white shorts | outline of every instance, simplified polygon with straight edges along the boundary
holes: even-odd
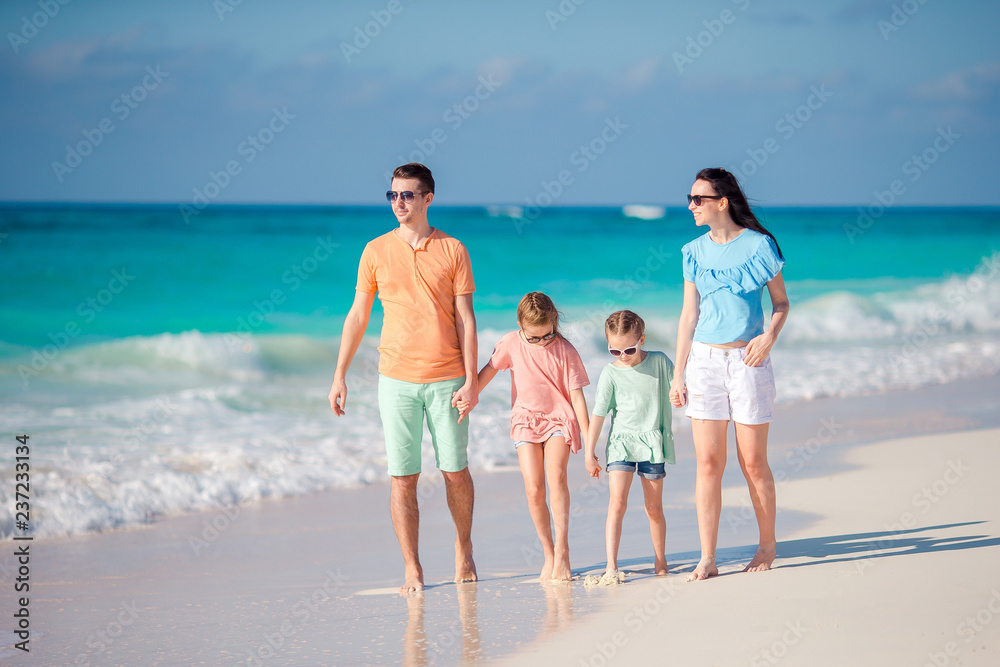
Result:
[[[769,355],[759,367],[748,367],[743,360],[746,354],[746,348],[718,348],[699,342],[693,342],[686,369],[687,403],[686,415],[690,418],[712,420],[731,420],[743,424],[753,425],[767,423],[773,419],[773,409],[776,393],[772,368]]]

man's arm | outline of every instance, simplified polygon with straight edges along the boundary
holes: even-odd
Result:
[[[346,374],[360,344],[368,325],[371,310],[376,294],[357,291],[354,301],[344,322],[336,369],[329,397],[331,407],[337,416],[341,416],[345,414],[346,401],[347,397]]]
[[[478,404],[478,377],[476,368],[478,361],[478,343],[476,321],[473,309],[473,294],[456,295],[455,299],[456,327],[462,354],[466,380],[464,385],[453,395],[452,406],[456,408],[459,401],[464,401],[468,403],[468,408],[460,415],[459,422]]]

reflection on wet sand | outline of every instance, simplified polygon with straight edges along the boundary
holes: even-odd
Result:
[[[428,644],[425,627],[425,592],[418,592],[407,597],[408,613],[408,621],[404,639],[404,651],[403,664],[407,667],[423,667],[428,665],[428,649],[434,654],[431,662],[438,662],[441,653],[447,651],[461,641],[462,663],[476,663],[481,656],[480,633],[478,624],[477,587],[475,583],[456,584],[458,603],[458,618],[451,621],[440,632],[432,636],[432,641]]]
[[[407,667],[421,667],[427,664],[427,649],[424,622],[424,603],[425,597],[423,591],[412,593],[407,599],[408,611],[408,622],[403,641],[404,647],[403,665]]]
[[[547,608],[547,613],[540,636],[544,637],[561,631],[570,627],[573,617],[572,585],[560,582],[558,583],[541,583],[546,598]]]

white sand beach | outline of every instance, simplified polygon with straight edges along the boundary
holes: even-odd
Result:
[[[483,662],[524,665],[594,665],[674,662],[681,665],[998,664],[1000,629],[1000,511],[994,478],[1000,459],[997,400],[1000,379],[993,377],[899,393],[847,399],[826,399],[781,406],[773,429],[771,462],[778,480],[779,557],[771,573],[739,574],[755,549],[755,526],[747,511],[746,489],[733,456],[726,474],[719,556],[722,575],[706,582],[684,582],[698,555],[693,493],[694,469],[689,430],[678,434],[678,464],[669,473],[665,496],[671,575],[652,577],[648,526],[637,494],[625,520],[620,561],[629,578],[623,586],[587,590],[581,577],[603,570],[607,481],[590,482],[578,457],[571,459],[571,558],[577,580],[567,584],[538,584],[539,558],[517,471],[478,472],[474,535],[479,584],[453,585],[453,535],[438,475],[423,478],[421,552],[429,589],[407,600],[394,594],[403,571],[388,512],[385,484],[165,519],[139,529],[31,542],[31,654],[4,649],[3,664],[87,665],[186,664],[449,664]],[[11,591],[17,567],[10,547],[0,561],[3,587]],[[0,616],[11,620],[17,604],[12,593],[0,597]]]

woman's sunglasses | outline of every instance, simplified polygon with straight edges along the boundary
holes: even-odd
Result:
[[[622,350],[614,349],[609,347],[608,350],[611,355],[615,357],[627,356],[632,356],[636,354],[638,350],[638,346],[633,346]]]
[[[533,344],[542,341],[548,341],[553,339],[556,335],[555,331],[551,332],[540,337],[534,336],[528,336],[522,329],[526,342]]]
[[[703,200],[710,199],[721,199],[725,197],[719,196],[697,195],[692,195],[688,194],[687,197],[688,204],[694,203],[695,206],[702,206]]]
[[[391,203],[395,202],[400,197],[404,202],[409,203],[413,201],[416,195],[427,194],[424,192],[403,191],[398,193],[390,190],[386,192],[387,201]]]

